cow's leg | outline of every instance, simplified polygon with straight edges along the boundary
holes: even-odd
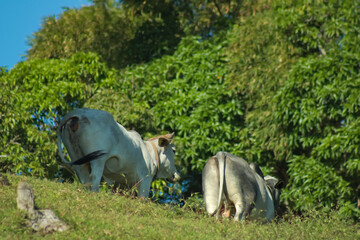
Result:
[[[225,208],[223,214],[222,212],[222,217],[226,218],[230,218],[231,212],[231,206],[228,200],[225,198],[224,204]]]
[[[145,176],[138,184],[138,196],[143,198],[147,198],[149,196],[150,186],[151,188],[151,183],[152,179],[151,176]]]
[[[99,187],[103,173],[105,164],[107,157],[108,156],[104,156],[90,162],[91,166],[91,172],[90,177],[92,185],[91,190],[97,192],[99,191]]]
[[[234,221],[241,221],[243,222],[246,218],[250,214],[252,209],[252,205],[247,203],[243,201],[235,204],[235,206],[236,212],[234,217]]]
[[[234,217],[234,221],[244,221],[246,216],[246,212],[248,211],[248,207],[242,196],[242,194],[238,193],[234,195],[230,198],[234,203],[235,209],[236,211]]]
[[[90,185],[91,184],[90,173],[90,163],[86,163],[88,164],[76,165],[72,165],[72,166],[74,169],[78,178],[82,184],[86,184]],[[71,146],[67,148],[71,160],[74,161],[80,159],[83,155],[78,148],[76,152],[74,149],[74,148],[78,146],[75,145],[75,147]]]
[[[241,203],[237,203],[233,205],[235,205],[236,213],[235,211],[234,221],[239,221],[239,220],[243,221],[244,219],[244,215],[245,211]]]
[[[73,167],[75,171],[77,176],[82,184],[91,184],[90,173],[90,164],[85,164],[83,165],[78,165],[80,166],[73,165]]]

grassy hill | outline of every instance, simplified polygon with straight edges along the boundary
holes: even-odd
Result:
[[[360,224],[342,220],[334,213],[327,217],[316,212],[312,217],[302,218],[288,215],[276,223],[262,225],[254,222],[239,223],[227,220],[218,220],[209,217],[203,213],[185,208],[154,203],[148,200],[142,200],[110,193],[105,191],[98,193],[89,192],[82,186],[78,184],[58,183],[44,179],[20,176],[6,175],[10,182],[10,186],[0,185],[0,239],[111,239],[252,239],[360,239]],[[33,185],[36,206],[41,209],[50,208],[64,221],[70,226],[70,230],[60,233],[45,234],[33,231],[25,225],[25,212],[19,211],[16,205],[16,194],[17,184],[21,181],[25,181]]]

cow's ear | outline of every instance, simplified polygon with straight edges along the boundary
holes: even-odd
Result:
[[[281,180],[279,180],[275,185],[274,187],[277,189],[281,189],[285,187],[285,182]]]
[[[172,134],[167,134],[160,137],[159,136],[158,144],[160,147],[164,147],[168,146],[171,142],[174,136],[174,133],[170,133]]]

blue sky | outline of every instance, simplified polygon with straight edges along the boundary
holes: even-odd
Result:
[[[10,69],[17,63],[25,60],[24,56],[29,48],[27,41],[28,37],[41,28],[42,19],[47,16],[56,16],[62,13],[62,7],[77,8],[92,4],[87,0],[1,0],[0,7],[0,66]]]

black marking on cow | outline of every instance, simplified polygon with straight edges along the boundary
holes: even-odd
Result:
[[[98,150],[100,151],[96,151],[89,154],[71,163],[73,165],[79,165],[84,164],[101,157],[105,155],[106,153],[102,152],[104,151]]]

